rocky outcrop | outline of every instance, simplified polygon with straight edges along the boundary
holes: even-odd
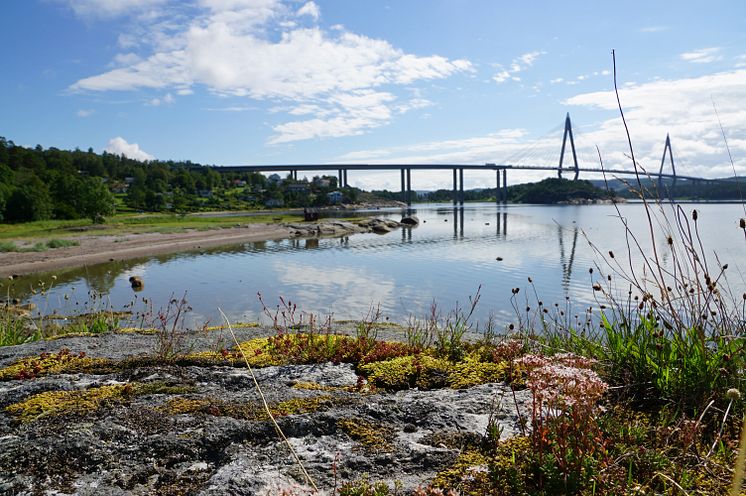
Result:
[[[405,216],[401,219],[400,223],[408,225],[413,226],[419,225],[420,222],[418,217],[414,215],[408,215],[410,216]]]
[[[158,348],[158,336],[112,334],[86,338],[77,337],[0,349],[0,412],[0,494],[156,494],[243,495],[280,494],[285,488],[294,490],[287,494],[307,494],[308,485],[265,414],[247,368],[159,359],[151,353]],[[331,494],[334,484],[368,475],[372,480],[401,481],[406,491],[426,483],[455,460],[463,443],[485,434],[490,418],[498,422],[504,436],[515,435],[520,425],[510,388],[497,382],[459,390],[373,392],[363,386],[351,365],[330,364],[277,366],[254,370],[281,428],[323,494]],[[108,359],[106,368],[76,370],[65,364],[66,373],[4,377],[1,372],[21,357],[70,347],[66,362]],[[210,350],[212,340],[198,334],[187,338],[191,353]],[[517,391],[516,402],[523,410],[531,407],[528,391]],[[150,349],[150,355],[127,356]]]
[[[326,236],[330,237],[361,233],[372,232],[380,234],[384,234],[392,231],[402,226],[402,224],[394,220],[382,218],[371,218],[353,222],[331,219],[327,219],[317,223],[298,223],[285,225],[289,230],[291,237],[317,237]]]

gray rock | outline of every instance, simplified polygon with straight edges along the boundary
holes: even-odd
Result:
[[[151,364],[122,368],[105,375],[69,374],[0,382],[0,492],[11,494],[36,494],[41,487],[49,494],[124,494],[141,495],[174,492],[205,495],[253,495],[276,494],[291,488],[295,494],[310,494],[310,487],[269,421],[228,411],[205,409],[176,414],[166,407],[173,398],[208,401],[215,405],[253,405],[262,410],[248,369],[223,366],[204,367]],[[338,482],[358,479],[367,472],[372,480],[401,481],[406,491],[427,483],[439,471],[449,466],[458,454],[458,446],[441,444],[442,437],[478,437],[485,433],[491,413],[500,424],[504,437],[515,435],[520,425],[510,388],[502,384],[487,384],[463,390],[407,390],[394,393],[362,394],[345,386],[354,386],[358,379],[351,365],[324,364],[272,367],[254,370],[268,402],[322,398],[317,410],[276,419],[323,495],[332,492],[336,464]],[[84,389],[95,385],[156,382],[193,388],[189,393],[144,395],[112,403],[86,415],[47,416],[30,423],[20,423],[3,408],[40,392]],[[0,349],[0,364],[6,366],[17,358],[68,347],[74,352],[84,350],[90,355],[118,359],[152,350],[157,340],[152,336],[106,334],[92,338],[73,338]],[[345,418],[379,428],[386,448],[374,450],[347,435],[338,422]],[[194,332],[188,346],[193,351],[212,349],[214,342]],[[530,392],[516,391],[517,402],[525,417],[531,409]],[[262,329],[239,330],[242,340],[268,331]],[[298,382],[318,383],[322,389],[312,390],[291,387]]]

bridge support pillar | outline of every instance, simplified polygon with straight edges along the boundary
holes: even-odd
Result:
[[[401,187],[401,198],[404,202],[406,200],[405,193],[406,189],[405,178],[405,169],[402,168],[400,171]]]
[[[453,203],[455,206],[458,202],[458,196],[457,175],[457,169],[453,168],[453,187],[452,191],[453,197]]]
[[[344,186],[343,177],[343,173],[342,169],[338,169],[338,188],[342,188]]]
[[[290,175],[292,179],[297,181],[297,177],[298,171],[296,170],[291,170],[290,173]]]
[[[460,167],[459,172],[459,204],[462,205],[464,204],[464,169]]]
[[[503,168],[502,173],[503,184],[502,191],[502,201],[503,203],[507,203],[508,199],[508,195],[507,176],[507,170]]]
[[[408,206],[411,206],[412,200],[411,179],[411,169],[407,168],[409,169],[406,169],[406,201]]]
[[[343,171],[343,184],[345,188],[349,186],[348,179],[348,171],[349,170],[345,169]]]
[[[496,171],[496,204],[497,204],[501,203],[502,199],[502,192],[500,176],[500,171],[498,168]]]

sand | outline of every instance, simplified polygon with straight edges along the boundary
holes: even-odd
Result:
[[[42,252],[12,252],[0,253],[0,277],[58,270],[63,268],[78,267],[116,260],[122,260],[168,253],[254,241],[275,240],[291,237],[289,228],[283,225],[258,223],[237,227],[163,234],[157,233],[126,234],[111,236],[82,235],[73,239],[79,242],[79,246],[52,249]],[[44,241],[39,238],[33,241]]]

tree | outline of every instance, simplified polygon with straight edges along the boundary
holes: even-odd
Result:
[[[98,178],[87,178],[83,180],[80,194],[81,214],[89,218],[95,223],[100,223],[104,221],[104,216],[112,215],[115,210],[115,203],[114,198],[104,183]]]
[[[24,222],[41,220],[45,220],[51,218],[52,212],[52,203],[48,192],[45,186],[37,177],[36,181],[25,184],[14,189],[7,201],[5,215],[7,220],[13,222]]]

